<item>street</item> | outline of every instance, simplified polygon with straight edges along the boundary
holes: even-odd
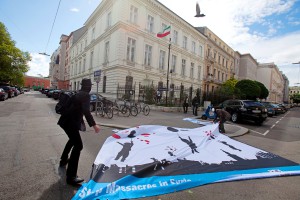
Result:
[[[0,196],[4,200],[18,199],[27,200],[39,199],[44,200],[64,200],[71,199],[77,189],[65,184],[65,171],[58,166],[61,153],[68,138],[62,129],[56,124],[59,116],[54,109],[56,101],[38,92],[31,91],[0,103],[0,143],[0,163],[1,169],[0,174],[2,178]],[[191,199],[195,200],[204,199],[211,200],[215,199],[248,200],[260,199],[269,200],[300,200],[300,176],[281,177],[240,181],[211,184],[169,194],[145,198],[149,200],[171,200]],[[295,107],[286,113],[269,119],[261,126],[257,126],[251,123],[236,124],[249,129],[249,133],[234,139],[255,147],[278,155],[300,164],[300,107]],[[102,126],[99,134],[95,134],[92,128],[87,127],[87,131],[81,133],[84,147],[82,151],[79,163],[78,175],[88,181],[92,164],[105,139],[111,135],[114,128]],[[175,124],[179,126],[187,126],[191,128],[198,126],[189,122],[180,122],[176,121],[192,114],[160,112],[151,111],[149,115],[145,118],[148,122],[163,125]],[[130,120],[115,116],[111,120],[94,116],[97,123],[112,123],[122,125],[123,121],[130,124]],[[133,126],[144,122],[141,117],[131,117]]]

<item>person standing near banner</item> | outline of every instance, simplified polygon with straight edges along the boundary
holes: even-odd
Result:
[[[213,122],[216,123],[219,121],[219,132],[221,133],[225,133],[224,123],[228,120],[230,120],[231,116],[230,113],[229,113],[223,109],[216,109],[215,112],[216,113],[215,118]],[[214,109],[213,107],[212,109]]]
[[[184,99],[183,105],[183,109],[184,113],[187,113],[188,109],[188,97],[187,95]]]
[[[98,133],[100,130],[100,126],[96,124],[91,113],[89,109],[90,102],[90,98],[89,94],[92,86],[91,79],[83,79],[81,85],[81,90],[72,97],[72,103],[70,109],[66,113],[62,114],[57,124],[64,130],[67,135],[69,139],[65,146],[61,156],[60,167],[64,167],[68,164],[66,175],[66,180],[67,184],[76,186],[85,180],[84,179],[77,177],[77,172],[79,159],[81,150],[83,149],[83,145],[79,131],[84,123],[83,119],[83,115],[84,115],[90,127],[94,128],[95,133]],[[68,158],[70,150],[71,152],[70,158]]]

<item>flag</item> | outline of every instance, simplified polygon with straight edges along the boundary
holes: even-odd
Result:
[[[171,26],[168,26],[164,28],[161,32],[157,33],[157,37],[162,38],[170,34],[171,28]]]

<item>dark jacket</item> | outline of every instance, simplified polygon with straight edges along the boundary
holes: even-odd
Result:
[[[195,96],[192,100],[192,105],[194,106],[198,106],[199,102],[199,100],[197,96]]]
[[[219,119],[218,118],[223,121],[228,120],[230,120],[231,116],[230,113],[229,113],[226,111],[222,109],[216,109],[216,113],[215,120]]]
[[[83,115],[84,115],[90,127],[95,125],[96,124],[92,115],[89,109],[90,105],[90,96],[88,92],[82,91],[77,92],[72,98],[72,104],[70,108],[66,113],[66,114],[61,115],[60,119],[59,119],[58,123],[62,128],[71,126],[75,126],[77,130],[80,130],[81,124],[82,121],[83,123]]]

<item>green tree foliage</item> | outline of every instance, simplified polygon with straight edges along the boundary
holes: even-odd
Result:
[[[298,103],[296,104],[300,103],[300,94],[293,94],[291,97],[291,98],[293,101],[293,103]]]
[[[235,88],[240,91],[241,97],[243,99],[255,100],[260,97],[261,91],[260,87],[255,83],[257,82],[248,79],[244,79],[236,83]]]
[[[4,83],[8,83],[12,85],[18,85],[20,86],[24,84],[24,73],[28,71],[29,68],[27,64],[31,59],[31,58],[28,52],[23,52],[15,46],[15,42],[11,39],[10,35],[7,31],[6,27],[5,26],[1,21],[0,23],[0,82]]]
[[[222,85],[219,89],[218,93],[223,97],[224,97],[224,99],[238,98],[239,96],[239,92],[235,87],[235,86],[238,81],[239,80],[233,79],[235,78],[231,78],[229,79],[225,82]]]
[[[267,89],[263,83],[257,81],[253,81],[260,87],[261,91],[259,98],[262,99],[266,99],[268,97],[269,93],[268,89]]]

